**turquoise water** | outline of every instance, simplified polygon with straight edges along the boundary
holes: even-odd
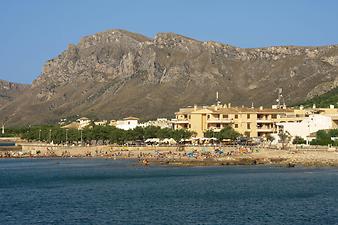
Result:
[[[0,224],[144,224],[275,224],[338,224],[338,169],[328,169],[277,168],[236,166],[232,167],[186,168],[150,167],[141,167],[130,161],[116,161],[100,159],[0,159]]]

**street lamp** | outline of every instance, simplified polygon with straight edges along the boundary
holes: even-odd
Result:
[[[66,129],[66,145],[68,145],[68,129]]]
[[[82,147],[83,138],[82,129],[80,129],[80,135],[81,141],[81,145]]]
[[[40,143],[41,139],[41,129],[39,129],[39,139],[38,139]]]
[[[51,142],[51,134],[52,130],[50,128],[49,133],[49,142]]]

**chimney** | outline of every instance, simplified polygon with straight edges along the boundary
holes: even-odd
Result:
[[[304,108],[304,106],[302,105],[300,105],[300,110],[303,110]]]
[[[330,105],[330,109],[334,109],[336,107],[334,105]]]
[[[223,108],[227,108],[227,104],[224,104]]]
[[[259,109],[262,110],[263,110],[263,106],[260,106]]]
[[[316,109],[316,104],[313,104],[313,107],[311,108]]]
[[[197,109],[197,105],[195,103],[194,107],[194,111],[198,110]]]
[[[228,103],[228,108],[231,108],[231,103]]]

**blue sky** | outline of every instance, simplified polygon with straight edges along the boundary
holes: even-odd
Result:
[[[277,45],[300,45],[304,46],[338,44],[338,1],[332,0],[243,0],[152,0],[123,0],[118,1],[110,0],[29,0],[1,0],[0,7],[0,79],[23,83],[29,83],[41,73],[43,64],[63,51],[69,43],[76,44],[82,36],[114,28],[125,29],[152,37],[159,32],[174,32],[201,40],[212,40],[241,47],[261,47]]]

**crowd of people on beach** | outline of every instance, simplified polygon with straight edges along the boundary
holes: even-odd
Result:
[[[147,158],[153,160],[167,160],[176,159],[180,160],[207,159],[213,159],[220,158],[226,156],[233,156],[238,155],[249,154],[253,152],[257,152],[259,150],[249,147],[239,147],[237,148],[216,148],[212,149],[202,148],[194,148],[191,150],[187,150],[180,148],[173,150],[162,151],[156,150],[139,150],[137,149],[133,150],[121,148],[122,149],[106,149],[90,151],[89,149],[83,149],[83,151],[75,153],[70,149],[68,149],[57,152],[57,149],[47,148],[45,152],[37,151],[0,151],[0,158],[5,158],[38,157],[61,157],[65,158],[70,157],[100,157],[116,159],[142,159]]]

